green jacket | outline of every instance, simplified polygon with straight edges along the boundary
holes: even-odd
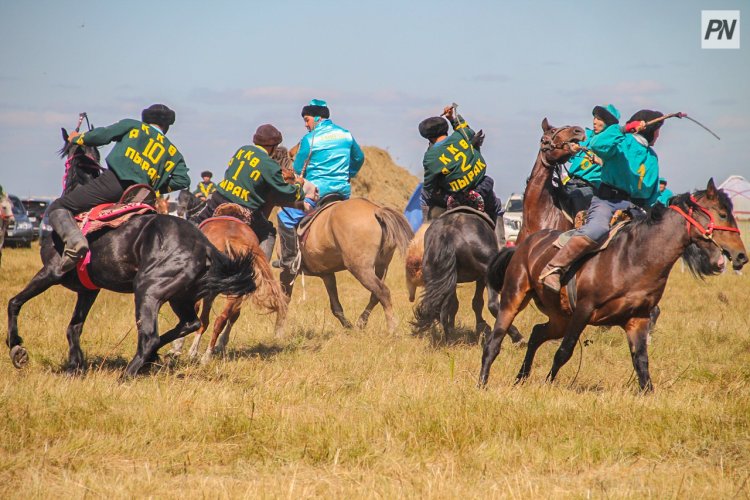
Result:
[[[453,193],[474,188],[486,174],[486,164],[480,152],[471,145],[470,141],[475,133],[458,114],[452,124],[454,132],[445,139],[430,146],[423,158],[424,176],[423,189],[430,194],[437,188],[447,193]]]
[[[79,135],[76,139],[78,145],[102,146],[113,142],[117,142],[105,160],[107,164],[120,180],[127,180],[150,185],[154,190],[164,193],[188,188],[190,184],[187,167],[182,155],[158,128],[132,119],[125,119],[107,127],[99,127]]]
[[[283,178],[280,165],[270,157],[264,148],[256,145],[248,145],[240,147],[231,158],[223,179],[216,188],[217,192],[233,202],[255,211],[260,208],[268,201],[278,205],[289,205],[301,199],[303,195],[300,183],[292,185],[285,182]]]

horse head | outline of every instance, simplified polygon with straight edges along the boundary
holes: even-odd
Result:
[[[691,240],[686,259],[692,270],[700,274],[713,274],[723,271],[726,257],[732,261],[734,270],[740,270],[748,261],[747,252],[742,241],[735,217],[731,200],[725,192],[716,188],[713,178],[710,178],[705,191],[698,191],[690,195],[684,195],[675,199],[670,207],[683,215],[688,220],[688,230]]]
[[[66,159],[66,169],[64,179],[64,186],[63,195],[71,191],[77,186],[86,184],[101,174],[102,170],[100,163],[101,158],[97,147],[76,144],[68,142],[69,135],[66,129],[62,128],[62,136],[65,143],[63,147],[59,150],[60,157]]]
[[[574,153],[571,149],[571,144],[585,140],[585,131],[582,127],[574,126],[552,127],[545,117],[541,124],[543,133],[540,143],[540,152],[543,163],[549,167],[561,164],[569,160]]]

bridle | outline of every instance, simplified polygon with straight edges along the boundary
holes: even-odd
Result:
[[[700,205],[691,193],[689,200],[690,204],[687,214],[680,206],[670,205],[669,208],[679,213],[682,217],[686,219],[686,229],[689,236],[692,225],[699,231],[701,238],[711,241],[721,249],[720,245],[713,239],[713,235],[714,231],[724,231],[733,232],[740,234],[739,228],[727,226],[720,226],[715,224],[713,214],[704,207]],[[694,208],[696,208],[708,217],[709,221],[705,227],[693,217]]]
[[[562,131],[573,127],[571,126],[557,127],[549,138],[545,133],[540,140],[540,145],[539,149],[540,153],[540,158],[543,165],[548,168],[556,167],[564,163],[564,161],[552,163],[546,158],[546,153],[559,149],[570,150],[570,146],[576,141],[566,141],[560,144],[556,144],[554,141],[558,134]]]

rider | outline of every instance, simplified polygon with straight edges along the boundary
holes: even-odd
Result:
[[[250,225],[260,241],[260,245],[266,256],[270,258],[275,243],[276,231],[265,215],[264,210],[269,208],[267,204],[303,206],[303,193],[314,198],[314,187],[299,176],[294,184],[289,184],[284,181],[280,165],[271,156],[283,139],[281,132],[272,125],[265,124],[258,127],[252,139],[253,144],[240,147],[231,158],[223,179],[209,197],[205,207],[190,220],[197,224],[214,215],[215,208],[224,203],[234,203],[251,210]],[[310,192],[304,191],[303,186]]]
[[[605,240],[609,230],[610,221],[615,211],[630,209],[634,204],[644,208],[650,206],[657,199],[658,158],[652,147],[658,138],[662,121],[647,126],[647,122],[662,117],[662,113],[650,110],[640,110],[632,116],[624,128],[610,126],[600,133],[592,137],[589,148],[604,161],[601,173],[601,181],[587,214],[585,224],[574,232],[570,239],[550,261],[540,274],[539,279],[550,290],[559,293],[561,276],[573,262],[586,253],[595,249]],[[581,147],[573,144],[572,149],[576,151]]]
[[[303,107],[301,114],[308,132],[301,140],[294,162],[294,172],[318,187],[321,202],[329,195],[335,195],[329,198],[348,199],[351,193],[350,180],[358,173],[364,162],[364,154],[351,133],[330,121],[330,111],[325,100],[311,99],[310,104]],[[287,291],[296,275],[295,262],[298,251],[296,227],[304,216],[304,211],[293,209],[281,209],[278,214],[278,229],[281,240],[280,264],[282,285]],[[316,200],[305,198],[310,207],[316,207]]]
[[[88,244],[72,216],[86,211],[100,204],[117,202],[129,186],[140,183],[150,185],[154,190],[162,193],[189,188],[190,182],[187,168],[182,155],[165,135],[175,120],[175,112],[163,104],[155,104],[142,111],[142,120],[124,119],[110,126],[96,128],[84,133],[71,132],[68,142],[89,146],[102,146],[114,141],[115,145],[106,158],[108,169],[92,181],[55,200],[49,208],[49,222],[66,245],[58,270],[62,273],[72,270],[78,260],[88,253]]]
[[[211,181],[213,174],[209,171],[203,171],[201,174],[202,180],[198,184],[196,188],[193,193],[197,197],[203,201],[206,201],[209,196],[216,190],[215,184]]]
[[[672,191],[667,188],[667,180],[663,177],[659,177],[659,193],[657,203],[660,203],[665,206],[669,206],[669,201],[674,195]]]
[[[494,180],[486,174],[486,164],[480,152],[472,143],[475,133],[460,115],[454,113],[454,106],[446,106],[443,114],[447,119],[440,117],[431,117],[424,120],[419,124],[419,134],[431,143],[423,157],[424,175],[422,202],[427,205],[427,213],[434,213],[433,207],[442,205],[440,198],[445,196],[447,209],[456,205],[468,205],[483,211],[495,221],[495,230],[499,245],[504,247],[505,239],[502,207],[494,193]],[[448,136],[448,120],[455,131]]]
[[[563,185],[571,204],[574,217],[580,212],[588,209],[595,191],[601,181],[601,171],[602,159],[587,149],[582,149],[569,159],[568,177]],[[619,123],[620,113],[615,106],[609,104],[605,106],[595,106],[592,111],[593,119],[593,129],[586,129],[586,139],[579,144],[587,148],[593,136],[602,132],[606,127],[615,126]]]

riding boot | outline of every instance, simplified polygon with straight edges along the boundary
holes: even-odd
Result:
[[[498,215],[495,220],[495,232],[498,242],[498,247],[501,249],[505,247],[506,243],[505,231],[504,224],[503,215]]]
[[[279,265],[281,269],[280,279],[283,290],[287,296],[291,296],[292,284],[296,276],[298,269],[298,245],[296,227],[289,228],[282,224],[278,224],[277,232],[280,239],[280,252]]]
[[[64,241],[64,249],[59,270],[63,274],[73,269],[78,261],[86,255],[89,249],[87,240],[83,235],[77,225],[71,213],[66,209],[55,209],[49,215],[49,220],[50,224],[58,235]]]
[[[573,236],[564,247],[559,250],[557,254],[553,257],[540,274],[539,281],[543,283],[545,287],[557,293],[560,293],[561,284],[560,280],[564,272],[580,257],[586,253],[596,248],[600,245],[586,236]]]
[[[266,256],[266,258],[270,261],[273,251],[276,239],[275,234],[269,233],[260,243],[260,247]]]

